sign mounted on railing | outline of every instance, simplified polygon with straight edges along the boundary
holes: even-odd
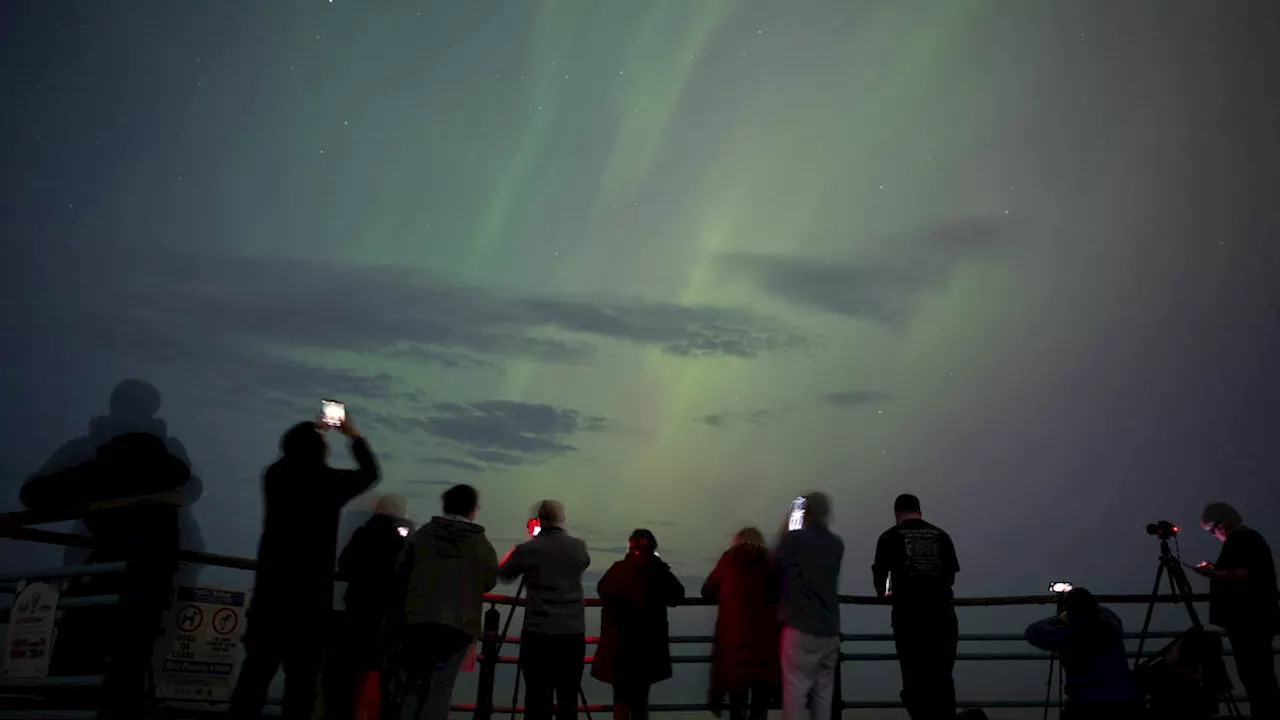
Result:
[[[196,700],[210,702],[228,702],[234,682],[235,661],[245,625],[244,612],[248,606],[248,592],[180,587],[177,591],[156,663],[156,694],[158,698],[173,700]]]
[[[54,586],[40,581],[23,585],[16,596],[3,644],[2,670],[4,677],[25,678],[42,678],[48,675],[60,591]]]

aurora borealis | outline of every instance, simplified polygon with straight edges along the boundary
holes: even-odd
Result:
[[[237,1],[227,2],[9,2],[0,13],[0,65],[5,91],[0,160],[3,197],[6,438],[0,464],[12,489],[105,407],[115,381],[140,376],[161,388],[169,430],[184,441],[207,490],[197,509],[211,551],[248,556],[259,534],[258,476],[286,425],[316,412],[321,396],[344,399],[384,464],[383,490],[407,494],[414,516],[428,518],[444,485],[467,481],[482,491],[481,518],[498,546],[516,541],[532,502],[557,496],[603,572],[633,527],[651,526],[678,574],[699,579],[742,524],[774,530],[797,491],[827,489],[848,548],[842,591],[869,594],[871,552],[898,492],[915,492],[960,548],[960,595],[1025,594],[1063,577],[1108,592],[1146,592],[1155,561],[1142,525],[1165,516],[1190,526],[1205,500],[1229,500],[1275,544],[1280,407],[1276,196],[1280,196],[1280,22],[1265,3],[807,2],[705,0],[457,2]],[[1209,538],[1183,538],[1186,552],[1217,553]]]

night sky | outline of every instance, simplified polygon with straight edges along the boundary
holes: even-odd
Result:
[[[1205,501],[1230,501],[1275,545],[1280,544],[1280,99],[1280,12],[1268,2],[778,2],[713,0],[442,2],[326,0],[107,3],[16,0],[0,7],[0,233],[3,243],[0,478],[11,510],[20,484],[64,442],[84,434],[119,379],[141,377],[160,388],[168,431],[184,443],[207,492],[196,508],[210,552],[252,555],[260,529],[259,477],[286,426],[316,415],[321,396],[342,399],[383,463],[382,490],[405,493],[415,519],[427,520],[447,484],[469,482],[482,491],[480,518],[500,552],[518,539],[533,501],[559,497],[602,573],[634,527],[649,527],[692,594],[739,526],[778,527],[792,496],[815,488],[830,492],[846,547],[842,592],[871,594],[870,557],[897,493],[913,491],[959,546],[959,595],[1030,594],[1061,578],[1104,592],[1148,592],[1158,547],[1142,528],[1162,517],[1181,523],[1189,559],[1213,559],[1219,545],[1195,526]],[[960,697],[1043,693],[1039,665],[1012,689],[962,663]],[[1016,632],[1038,611],[962,615],[966,630]],[[659,689],[656,700],[701,700],[701,668]],[[888,632],[883,611],[846,612],[846,631]],[[29,565],[36,554],[7,544],[5,566]],[[705,613],[675,629],[707,632]],[[247,575],[214,577],[244,587]]]

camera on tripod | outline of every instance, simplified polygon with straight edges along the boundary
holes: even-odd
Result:
[[[1147,534],[1158,538],[1162,540],[1167,540],[1172,538],[1179,533],[1179,528],[1173,522],[1163,520],[1158,522],[1149,523],[1146,527]]]

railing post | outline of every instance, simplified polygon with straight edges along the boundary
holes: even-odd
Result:
[[[472,720],[489,720],[493,712],[493,696],[500,641],[499,634],[500,611],[492,604],[484,616],[484,633],[482,641],[476,705]]]

